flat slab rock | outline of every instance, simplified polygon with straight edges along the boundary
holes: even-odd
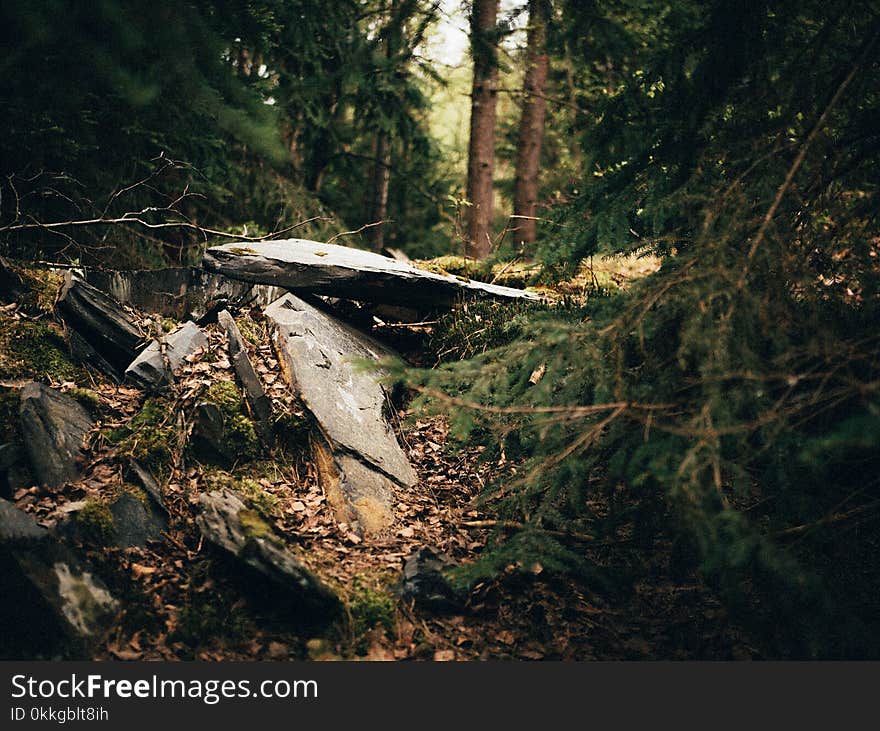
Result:
[[[94,423],[85,408],[74,399],[41,383],[30,382],[21,389],[20,400],[20,429],[33,471],[40,484],[53,487],[78,478],[80,471],[79,462],[83,440]]]
[[[240,562],[244,567],[266,579],[283,598],[290,599],[307,615],[322,613],[329,615],[339,608],[339,600],[335,593],[311,572],[253,511],[249,510],[242,500],[232,490],[222,489],[214,492],[204,493],[199,498],[201,511],[196,521],[206,541]]]
[[[226,244],[209,248],[203,260],[205,269],[236,279],[286,288],[290,290],[371,302],[428,306],[448,306],[463,296],[486,297],[498,299],[542,301],[538,295],[522,290],[479,282],[422,270],[406,262],[358,249],[300,239],[290,239],[238,245]]]
[[[264,310],[273,327],[273,336],[287,379],[313,417],[319,431],[313,443],[316,460],[325,490],[339,520],[350,523],[368,533],[375,533],[391,524],[394,485],[412,486],[418,478],[386,418],[387,396],[378,378],[381,374],[363,369],[362,360],[375,361],[387,355],[387,351],[335,319],[289,293]]]
[[[156,389],[171,383],[175,373],[183,363],[186,357],[198,349],[207,347],[208,343],[207,337],[195,323],[189,321],[182,324],[163,337],[161,341],[153,340],[129,366],[125,371],[126,379],[146,389]]]

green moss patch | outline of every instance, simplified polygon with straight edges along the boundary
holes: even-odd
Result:
[[[83,382],[87,380],[87,375],[84,369],[74,364],[67,351],[66,343],[59,333],[45,322],[15,318],[0,311],[0,378],[15,380],[25,379],[46,380],[58,382],[65,381]]]
[[[85,541],[97,545],[106,545],[112,541],[115,531],[115,527],[112,514],[107,503],[98,499],[89,499],[83,508],[77,513],[75,518],[80,534]]]
[[[138,460],[154,467],[170,459],[177,440],[177,434],[173,424],[174,410],[167,400],[151,398],[147,400],[141,410],[129,423],[127,427],[109,432],[106,438],[117,445],[117,456]]]

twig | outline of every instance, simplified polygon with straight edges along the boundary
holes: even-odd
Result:
[[[861,53],[854,63],[826,106],[802,145],[783,182],[779,187],[772,203],[765,215],[748,252],[743,270],[737,285],[737,290],[741,290],[744,286],[748,276],[750,263],[756,254],[765,237],[767,230],[794,178],[804,161],[808,150],[826,123],[831,112],[843,96],[845,91],[869,56],[872,49],[880,34],[879,28],[865,45]]]
[[[392,219],[386,219],[384,220],[378,221],[366,224],[357,229],[349,231],[341,232],[333,236],[324,243],[330,244],[340,237],[358,234],[370,228],[393,222]]]
[[[324,216],[315,216],[282,229],[260,236],[250,236],[206,228],[188,221],[151,223],[138,217],[142,214],[152,212],[161,212],[169,209],[152,207],[144,209],[136,214],[125,214],[121,217],[109,218],[98,218],[57,222],[16,224],[0,227],[0,232],[30,229],[43,229],[52,230],[67,227],[125,224],[135,223],[150,229],[177,228],[185,228],[195,230],[207,237],[207,235],[217,236],[236,240],[254,242],[263,241],[288,232],[319,220],[328,220]]]

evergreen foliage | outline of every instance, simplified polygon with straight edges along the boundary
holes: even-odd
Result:
[[[567,272],[592,253],[649,250],[664,255],[663,268],[623,294],[594,300],[586,310],[535,313],[514,342],[434,371],[408,374],[426,402],[450,413],[457,436],[485,443],[487,460],[519,458],[525,462],[515,482],[489,486],[484,500],[500,517],[525,523],[526,531],[488,555],[475,574],[513,559],[525,566],[546,556],[561,571],[560,551],[578,555],[564,534],[575,532],[613,540],[626,536],[648,549],[655,540],[672,540],[683,570],[696,565],[742,618],[754,624],[772,656],[873,657],[878,656],[876,531],[871,528],[880,506],[880,402],[878,398],[878,261],[876,168],[878,164],[878,8],[824,3],[732,3],[719,0],[710,4],[630,5],[657,10],[655,39],[599,108],[584,151],[591,156],[575,202],[556,209],[560,232],[546,242],[545,263]],[[536,384],[530,376],[542,366],[547,372]]]

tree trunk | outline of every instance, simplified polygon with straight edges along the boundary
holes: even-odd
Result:
[[[515,219],[516,241],[525,244],[533,243],[536,237],[536,223],[535,218],[538,193],[538,180],[545,121],[546,94],[549,60],[546,48],[546,29],[549,11],[547,0],[529,0],[529,23],[522,111],[519,133],[516,163],[514,202],[514,215],[520,217]]]
[[[388,132],[380,131],[376,138],[370,189],[371,197],[369,208],[369,223],[376,223],[386,220],[390,180],[391,158],[391,141]],[[384,223],[367,229],[371,247],[374,251],[381,252],[385,243]]]
[[[466,254],[478,259],[486,258],[492,247],[493,195],[493,180],[498,68],[496,58],[497,47],[495,35],[499,0],[473,0],[471,20],[471,44],[474,63],[469,151],[468,156],[467,198],[470,203],[467,218]]]

